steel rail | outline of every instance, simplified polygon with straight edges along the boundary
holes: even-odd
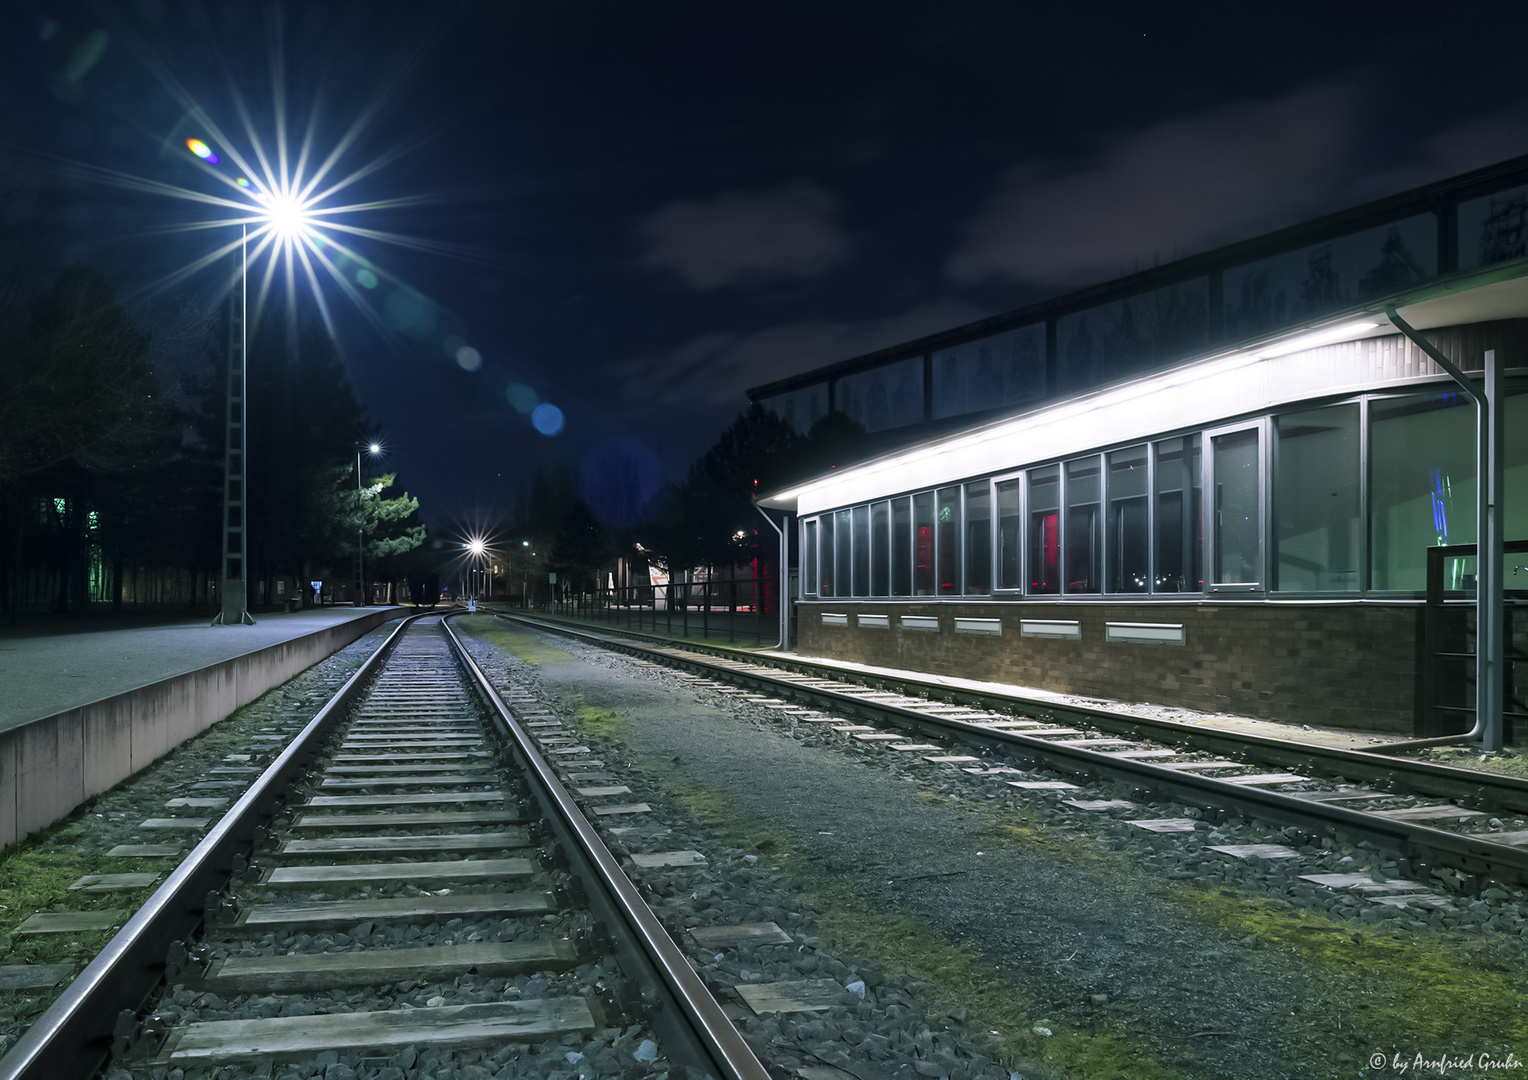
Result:
[[[55,1080],[93,1076],[108,1054],[119,1014],[125,1010],[136,1012],[162,979],[168,950],[173,941],[188,939],[203,919],[209,892],[220,894],[232,876],[233,859],[251,848],[260,819],[270,820],[273,806],[282,799],[293,778],[392,651],[407,627],[423,614],[405,617],[376,651],[304,727],[52,1005],[28,1029],[0,1062],[0,1080]]]
[[[1144,717],[1102,707],[1065,703],[1020,695],[953,686],[911,673],[885,673],[849,670],[809,659],[760,654],[713,643],[681,642],[618,628],[598,633],[550,619],[545,620],[510,612],[499,616],[607,644],[611,634],[749,663],[763,664],[802,674],[848,682],[894,684],[908,688],[913,696],[922,691],[956,704],[970,704],[988,708],[1019,708],[1054,717],[1087,722],[1103,731],[1256,760],[1269,765],[1313,767],[1346,779],[1401,784],[1415,794],[1450,799],[1472,800],[1502,810],[1528,814],[1528,780],[1438,763],[1388,757],[1381,746],[1372,751],[1324,746],[1251,733],[1228,732],[1163,718]]]
[[[581,878],[600,887],[590,891],[591,906],[601,918],[628,931],[623,936],[612,935],[622,961],[634,961],[654,974],[657,997],[647,999],[652,1025],[664,1039],[669,1059],[686,1043],[698,1048],[704,1060],[679,1062],[725,1080],[768,1080],[768,1073],[608,849],[449,624],[441,620],[463,666],[489,706],[497,727],[514,747],[559,838],[567,840],[566,853],[583,864]],[[633,942],[639,946],[640,954],[621,945]]]
[[[519,616],[502,616],[610,648],[629,651],[742,684],[753,684],[777,695],[829,701],[852,714],[883,719],[930,734],[953,736],[965,743],[1023,751],[1027,758],[1045,760],[1051,767],[1066,766],[1076,775],[1122,779],[1142,784],[1148,791],[1208,809],[1245,814],[1268,822],[1309,829],[1313,822],[1334,829],[1340,828],[1414,856],[1425,866],[1445,865],[1495,879],[1528,884],[1528,849],[1499,844],[1467,835],[1221,780],[1079,747],[1062,745],[1016,731],[1005,731],[841,692],[714,664],[623,641],[610,641],[585,631]]]

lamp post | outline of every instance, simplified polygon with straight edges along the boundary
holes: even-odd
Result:
[[[488,543],[483,539],[475,537],[465,542],[460,546],[468,553],[470,559],[467,578],[472,596],[477,596],[478,580],[477,575],[481,564],[488,554]]]
[[[361,475],[361,456],[363,449],[373,456],[378,456],[382,451],[381,445],[374,442],[365,443],[355,440],[356,454],[357,528],[357,539],[354,569],[354,607],[367,607],[365,594],[363,554],[364,534],[363,494]]]
[[[247,610],[247,581],[248,547],[246,540],[246,385],[248,225],[244,224],[241,237],[238,292],[230,295],[230,320],[225,417],[225,469],[220,560],[220,610],[211,625],[253,625],[255,621]]]
[[[274,191],[251,190],[251,196],[260,207],[240,225],[238,290],[230,296],[230,327],[225,417],[225,475],[219,563],[221,608],[211,625],[253,625],[255,621],[247,610],[247,584],[249,561],[247,499],[247,405],[246,400],[248,239],[251,220],[261,227],[256,236],[271,232],[287,251],[309,226],[311,204],[285,188]],[[193,138],[186,141],[188,150],[211,165],[218,165],[221,159],[204,141]],[[248,182],[241,180],[240,186],[249,188]]]

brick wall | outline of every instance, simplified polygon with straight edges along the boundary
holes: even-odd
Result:
[[[799,607],[799,650],[804,654],[1083,695],[1167,705],[1296,723],[1405,734],[1413,733],[1421,690],[1422,606],[1413,604],[1275,604],[1251,602],[1171,604],[923,603],[870,604],[835,600],[804,602]],[[1185,645],[1105,642],[1106,622],[1183,624]],[[1081,640],[1020,637],[1020,619],[1080,622]],[[954,633],[955,617],[1001,618],[1002,636]],[[901,629],[898,615],[938,615],[939,633]],[[891,615],[889,630],[861,628],[858,613]],[[848,626],[822,625],[823,611],[849,614]]]

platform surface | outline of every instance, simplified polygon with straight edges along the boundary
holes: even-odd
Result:
[[[261,614],[255,626],[213,627],[204,619],[142,627],[46,634],[35,636],[8,635],[0,639],[0,731],[38,719],[376,613],[374,608],[328,607],[293,613]],[[399,616],[407,609],[394,608]]]
[[[960,689],[1023,697],[1042,702],[1098,708],[1205,728],[1345,749],[1359,749],[1410,738],[1406,736],[1359,730],[1334,728],[1213,713],[1166,705],[1128,702],[1054,692],[1033,687],[960,678],[924,672],[888,668],[796,652],[783,653],[775,649],[746,650],[760,657],[807,661],[853,674],[889,677],[906,676],[926,683]]]

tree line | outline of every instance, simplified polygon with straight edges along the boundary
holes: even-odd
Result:
[[[63,270],[33,294],[12,286],[0,298],[0,603],[12,621],[24,611],[81,612],[105,604],[212,609],[215,603],[222,497],[227,320],[187,310],[147,327],[123,307],[106,277],[86,266]],[[439,592],[416,499],[392,492],[396,476],[366,474],[357,494],[354,441],[364,436],[365,418],[328,336],[309,327],[291,335],[279,324],[251,336],[248,352],[248,478],[250,600],[274,602],[278,578],[348,580],[358,525],[368,536],[368,577],[378,581],[404,579],[419,599]],[[174,349],[191,354],[188,370],[173,380],[165,373],[165,355]]]
[[[829,414],[804,433],[755,402],[740,413],[711,446],[691,463],[683,480],[667,485],[629,521],[604,521],[591,506],[588,481],[568,466],[544,470],[532,478],[521,493],[514,522],[504,535],[513,592],[519,592],[522,567],[525,581],[538,583],[531,596],[542,596],[548,573],[557,573],[559,585],[577,592],[604,587],[619,558],[657,565],[675,575],[690,569],[746,567],[771,578],[778,572],[778,539],[753,506],[756,496],[781,489],[856,459],[867,447],[865,428],[839,413]]]

